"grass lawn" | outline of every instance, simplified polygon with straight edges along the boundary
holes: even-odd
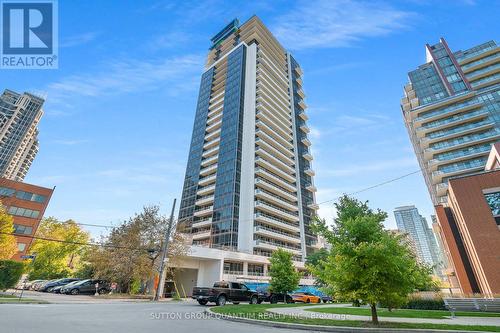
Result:
[[[346,320],[338,320],[314,318],[300,318],[275,314],[268,312],[269,308],[304,306],[300,304],[274,305],[263,304],[259,305],[227,305],[223,307],[212,307],[211,310],[216,313],[252,319],[263,320],[278,322],[312,325],[331,326],[354,327],[400,328],[429,329],[460,330],[479,331],[496,332],[500,332],[500,327],[491,326],[469,325],[453,325],[443,324],[421,323],[403,323],[383,322],[378,325],[374,325],[369,322],[364,321]]]
[[[0,294],[0,304],[8,304],[12,303],[13,304],[18,303],[22,303],[41,304],[45,304],[49,303],[49,302],[41,300],[37,300],[26,298],[23,297],[20,301],[18,296],[10,295]]]
[[[430,310],[423,310],[401,309],[390,311],[384,308],[379,308],[377,311],[379,317],[393,317],[416,318],[421,318],[444,319],[451,316],[450,311]],[[307,311],[310,311],[324,313],[358,315],[371,316],[371,310],[368,308],[342,307],[338,308],[334,307],[328,307],[330,308],[311,309]],[[457,316],[482,317],[500,317],[500,313],[476,312],[471,312],[459,311],[454,314]]]

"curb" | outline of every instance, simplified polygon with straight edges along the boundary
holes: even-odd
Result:
[[[236,322],[269,327],[291,329],[299,330],[323,332],[354,333],[365,333],[363,332],[371,333],[378,332],[385,333],[383,332],[400,333],[473,333],[477,333],[480,331],[449,330],[410,329],[392,328],[367,328],[353,327],[331,326],[312,325],[278,322],[237,317],[220,314],[214,312],[209,309],[205,309],[205,313],[209,316],[214,318]]]

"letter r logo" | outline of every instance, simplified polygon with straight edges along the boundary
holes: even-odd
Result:
[[[6,1],[2,3],[2,44],[3,54],[36,54],[40,55],[53,53],[53,4],[50,2],[20,2]]]

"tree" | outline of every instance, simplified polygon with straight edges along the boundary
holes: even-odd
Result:
[[[277,293],[284,293],[284,301],[286,304],[286,294],[297,289],[300,279],[300,275],[293,265],[292,258],[292,253],[280,248],[273,253],[269,260],[270,261],[269,274],[271,278],[270,285],[270,291]]]
[[[378,302],[393,307],[401,306],[406,300],[408,295],[431,278],[425,275],[429,272],[418,264],[411,250],[404,242],[401,235],[397,235],[384,230],[382,223],[388,215],[380,210],[372,211],[367,204],[344,195],[335,205],[338,215],[330,229],[324,220],[316,220],[313,229],[324,236],[331,245],[331,249],[326,260],[322,261],[322,265],[317,265],[312,268],[314,274],[327,284],[337,298],[369,304],[372,314],[372,323],[378,324],[377,306]]]
[[[24,265],[23,263],[11,260],[0,260],[0,290],[5,290],[14,287],[21,277],[24,269]]]
[[[119,226],[112,229],[109,235],[100,240],[102,246],[92,248],[85,259],[91,266],[95,277],[104,278],[118,282],[122,292],[129,293],[138,282],[149,282],[150,290],[153,289],[154,274],[158,269],[161,256],[161,249],[164,239],[168,218],[160,214],[160,206],[153,205],[144,207],[142,212],[130,218]],[[174,264],[187,253],[187,244],[182,235],[174,232],[171,237],[168,253],[169,263]]]
[[[88,246],[82,245],[89,242],[89,234],[72,220],[60,221],[53,217],[49,217],[42,220],[36,234],[37,237],[46,239],[35,239],[31,251],[38,254],[36,259],[31,266],[30,271],[30,279],[50,279],[59,278],[71,275],[79,268],[81,256],[86,250]]]
[[[13,220],[12,216],[8,215],[0,201],[0,259],[9,259],[18,252],[17,244],[16,239],[12,234],[14,231]]]

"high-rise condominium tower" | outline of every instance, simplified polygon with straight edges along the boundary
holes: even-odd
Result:
[[[493,40],[464,51],[452,52],[443,38],[440,42],[432,46],[426,45],[427,62],[409,73],[409,82],[404,88],[405,96],[402,100],[401,104],[406,126],[432,199],[434,204],[447,203],[448,178],[460,176],[483,170],[492,144],[500,139],[500,48]]]
[[[17,181],[22,181],[25,177],[38,151],[38,130],[37,125],[43,113],[42,108],[44,101],[42,98],[29,93],[19,94],[6,89],[0,97],[0,176],[9,179]]]
[[[394,213],[397,225],[399,230],[408,234],[414,242],[418,258],[423,262],[428,264],[431,266],[438,264],[437,253],[437,244],[434,238],[432,231],[429,227],[425,218],[420,215],[417,208],[414,206],[403,206],[395,209]]]
[[[292,252],[296,261],[303,261],[305,257],[316,245],[317,239],[309,229],[310,220],[318,208],[315,202],[314,172],[311,165],[310,145],[302,84],[302,71],[297,62],[280,44],[259,19],[255,16],[240,26],[236,19],[213,37],[201,83],[179,215],[179,227],[191,234],[195,245],[265,256],[270,256],[273,250],[283,248]]]

